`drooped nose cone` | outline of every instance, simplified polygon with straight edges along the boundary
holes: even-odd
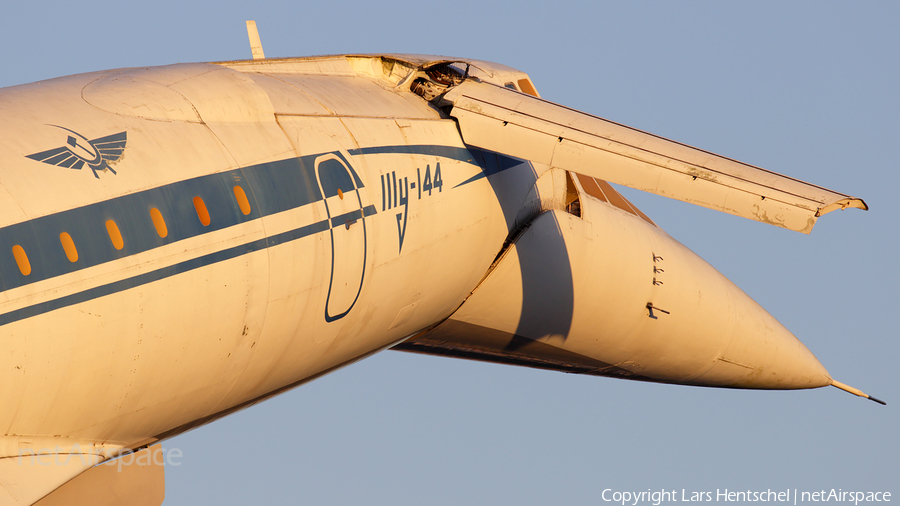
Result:
[[[585,255],[572,254],[575,309],[567,346],[643,378],[662,382],[706,386],[764,389],[805,389],[830,385],[832,381],[827,371],[807,347],[749,296],[704,260],[657,227],[608,211],[607,207],[588,203],[585,211],[593,213],[591,230],[592,240],[578,245],[571,237],[565,237],[570,252],[585,250]]]
[[[832,380],[828,372],[807,347],[773,317],[742,291],[720,274],[715,273],[721,276],[730,299],[728,306],[720,309],[730,311],[732,322],[730,331],[722,343],[722,348],[716,355],[711,368],[692,379],[691,383],[703,385],[763,389],[794,389],[815,388],[830,385]]]
[[[794,336],[744,292],[697,255],[652,224],[600,202],[582,201],[583,218],[555,210],[538,216],[520,236],[477,289],[449,319],[421,338],[403,344],[408,350],[591,374],[678,384],[734,388],[787,389],[815,388],[831,384],[831,378],[813,354]]]

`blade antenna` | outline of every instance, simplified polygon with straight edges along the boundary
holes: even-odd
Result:
[[[247,20],[246,23],[249,41],[250,42],[252,57],[254,60],[261,59],[265,59],[264,53],[256,23],[254,20]]]

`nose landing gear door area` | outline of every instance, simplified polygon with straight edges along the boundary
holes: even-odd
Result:
[[[329,222],[331,246],[331,273],[325,311],[325,319],[329,322],[342,318],[352,309],[360,293],[365,274],[366,252],[366,232],[364,207],[359,191],[361,182],[347,162],[335,154],[328,154],[317,158],[315,162],[320,188],[324,198]]]

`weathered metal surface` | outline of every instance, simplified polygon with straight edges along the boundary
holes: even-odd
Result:
[[[818,217],[833,210],[850,207],[868,209],[862,200],[650,134],[512,90],[469,79],[446,93],[442,101],[453,106],[450,115],[459,121],[461,134],[467,144],[523,158],[549,166],[562,168],[652,193],[808,234]]]

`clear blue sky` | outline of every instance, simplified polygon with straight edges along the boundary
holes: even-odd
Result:
[[[90,1],[78,2],[7,2],[0,11],[0,40],[5,55],[0,87],[106,68],[250,58],[244,19],[257,20],[267,57],[358,52],[407,52],[464,56],[500,62],[528,72],[544,98],[865,199],[872,211],[832,212],[806,236],[638,192],[625,193],[668,232],[710,262],[765,307],[809,347],[835,378],[888,401],[886,408],[831,388],[796,392],[731,391],[648,384],[389,352],[385,352],[252,408],[165,443],[183,451],[182,466],[167,468],[167,505],[218,504],[602,504],[602,490],[764,490],[769,489],[890,491],[898,501],[900,380],[898,333],[900,250],[897,221],[900,48],[900,6],[887,2],[621,2],[565,2],[403,1],[383,3],[337,0],[325,2],[222,1],[212,6],[167,0],[135,3]]]

